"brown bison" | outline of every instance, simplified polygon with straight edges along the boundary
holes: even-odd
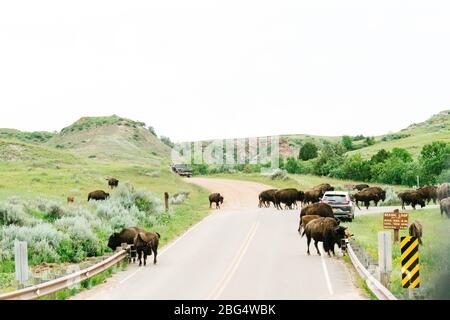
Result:
[[[324,218],[335,218],[332,207],[327,204],[323,203],[317,203],[315,204],[309,205],[303,208],[301,212],[300,219],[300,223],[299,232],[301,232],[301,227],[304,223],[303,224],[303,219],[307,216],[318,216]]]
[[[110,194],[105,192],[102,190],[96,190],[98,191],[94,191],[90,193],[89,193],[88,197],[88,201],[92,200],[101,201],[106,200],[109,198]]]
[[[270,207],[271,203],[273,203],[276,207],[276,204],[275,195],[278,190],[276,189],[271,189],[269,190],[263,191],[259,196],[259,207],[262,208],[263,206],[267,208]]]
[[[363,191],[365,189],[370,188],[370,186],[366,184],[358,184],[360,185],[355,185],[353,189],[354,190]]]
[[[422,208],[426,206],[425,202],[421,195],[418,191],[413,190],[409,190],[398,194],[398,196],[402,202],[402,209],[405,210],[405,205],[410,205],[412,206],[415,211],[416,209],[416,205],[420,204],[421,208]]]
[[[335,191],[335,188],[330,185],[331,184],[326,183],[317,186],[313,188],[313,190],[317,190],[321,191],[321,196],[319,197],[323,197],[324,193],[330,191]]]
[[[411,225],[409,229],[409,234],[411,237],[415,237],[418,238],[419,244],[422,245],[423,245],[421,237],[422,239],[423,235],[423,229],[422,225],[419,221],[415,220]]]
[[[445,183],[441,185],[437,188],[437,200],[440,201],[446,198],[450,197],[450,183]]]
[[[212,204],[215,203],[216,205],[216,209],[218,210],[220,209],[220,205],[224,203],[224,197],[219,193],[214,193],[209,196],[210,208],[210,209],[212,208]]]
[[[442,217],[444,213],[444,211],[447,216],[449,219],[450,217],[450,197],[449,197],[440,201],[440,207],[441,215]]]
[[[378,204],[381,200],[379,193],[369,189],[365,189],[365,190],[359,192],[353,195],[354,200],[358,208],[361,210],[359,203],[360,202],[364,203],[365,206],[367,210],[368,210],[370,206],[370,202],[373,201],[377,207],[379,205]]]
[[[304,194],[303,192],[293,188],[289,188],[291,189],[286,189],[280,190],[275,193],[275,205],[278,210],[283,210],[281,204],[285,204],[287,209],[288,208],[292,209],[292,206],[297,204],[298,201],[302,202],[304,199]]]
[[[124,243],[134,246],[134,240],[136,236],[139,232],[145,232],[145,230],[137,227],[133,227],[131,228],[127,228],[123,229],[120,233],[115,233],[109,237],[108,247],[112,249],[112,250],[116,250],[119,247]],[[135,248],[133,246],[131,249],[133,263],[135,262],[136,258],[135,252]]]
[[[298,231],[301,235],[303,229],[305,228],[307,224],[314,220],[321,218],[320,216],[316,215],[308,215],[300,218],[300,223]]]
[[[154,263],[156,266],[157,262],[158,248],[161,235],[156,232],[139,232],[135,237],[134,241],[134,245],[136,249],[139,261],[139,266],[142,266],[142,256],[144,256],[144,266],[148,265],[147,264],[147,257],[152,255],[152,250],[154,255]]]
[[[109,181],[108,182],[108,186],[109,185],[111,189],[117,188],[119,183],[119,180],[118,180],[114,178],[109,178],[105,180]]]
[[[308,223],[301,237],[307,236],[308,249],[307,254],[310,255],[310,248],[311,240],[314,239],[317,252],[320,257],[321,254],[318,245],[319,242],[323,242],[324,249],[327,254],[331,257],[331,253],[335,254],[335,245],[337,244],[340,249],[342,245],[342,242],[345,238],[345,234],[346,228],[338,225],[337,221],[332,218],[319,218]]]
[[[437,187],[433,186],[428,186],[426,187],[425,187],[417,189],[417,192],[421,195],[422,199],[426,201],[428,205],[432,199],[434,203],[437,204]]]
[[[310,191],[305,191],[304,196],[304,200],[303,202],[305,205],[310,204],[314,204],[320,202],[323,195],[321,190],[308,190]]]
[[[69,204],[74,203],[75,199],[73,196],[68,196],[67,199],[67,203]]]

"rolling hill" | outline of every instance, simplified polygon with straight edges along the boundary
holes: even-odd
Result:
[[[423,146],[436,140],[450,142],[450,110],[445,110],[420,123],[414,124],[396,133],[391,133],[374,137],[374,144],[369,146],[364,137],[353,141],[354,150],[348,152],[350,154],[359,153],[365,158],[369,158],[381,149],[391,150],[396,147],[407,149],[413,156],[417,156],[420,152]],[[285,158],[291,156],[298,157],[300,149],[305,143],[310,142],[316,145],[320,148],[327,143],[336,143],[341,141],[342,136],[319,136],[303,134],[295,134],[293,135],[280,135],[280,154]],[[212,141],[202,141],[203,145],[206,145]],[[257,139],[253,137],[249,139]]]

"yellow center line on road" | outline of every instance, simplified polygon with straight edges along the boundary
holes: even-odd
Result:
[[[250,229],[246,237],[237,254],[232,261],[232,262],[227,269],[224,275],[217,285],[212,291],[206,300],[218,300],[221,295],[231,280],[242,260],[244,256],[247,251],[250,244],[255,235],[258,228],[259,228],[260,222],[255,222]]]

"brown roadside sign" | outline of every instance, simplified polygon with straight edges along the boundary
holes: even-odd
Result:
[[[409,214],[407,213],[401,213],[397,210],[393,212],[384,213],[384,228],[387,229],[398,229],[396,230],[404,229],[408,229],[409,225]]]

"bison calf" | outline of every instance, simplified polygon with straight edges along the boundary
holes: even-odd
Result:
[[[123,229],[120,233],[115,233],[109,237],[108,246],[110,249],[115,250],[119,247],[124,243],[128,244],[133,246],[131,249],[131,258],[133,263],[137,262],[136,261],[136,250],[134,246],[134,242],[134,240],[137,234],[141,232],[145,232],[145,230],[141,228],[135,227],[131,227],[133,228],[127,228]]]
[[[142,256],[144,256],[144,266],[148,265],[147,264],[147,257],[152,255],[152,250],[154,255],[154,264],[157,265],[157,260],[159,241],[161,237],[159,233],[153,232],[141,232],[136,235],[134,241],[134,245],[136,249],[139,261],[139,266],[142,266]]]
[[[418,238],[419,244],[422,245],[423,245],[421,237],[422,239],[423,235],[423,229],[422,225],[419,221],[415,220],[411,225],[409,229],[409,234],[411,237],[415,237]]]

